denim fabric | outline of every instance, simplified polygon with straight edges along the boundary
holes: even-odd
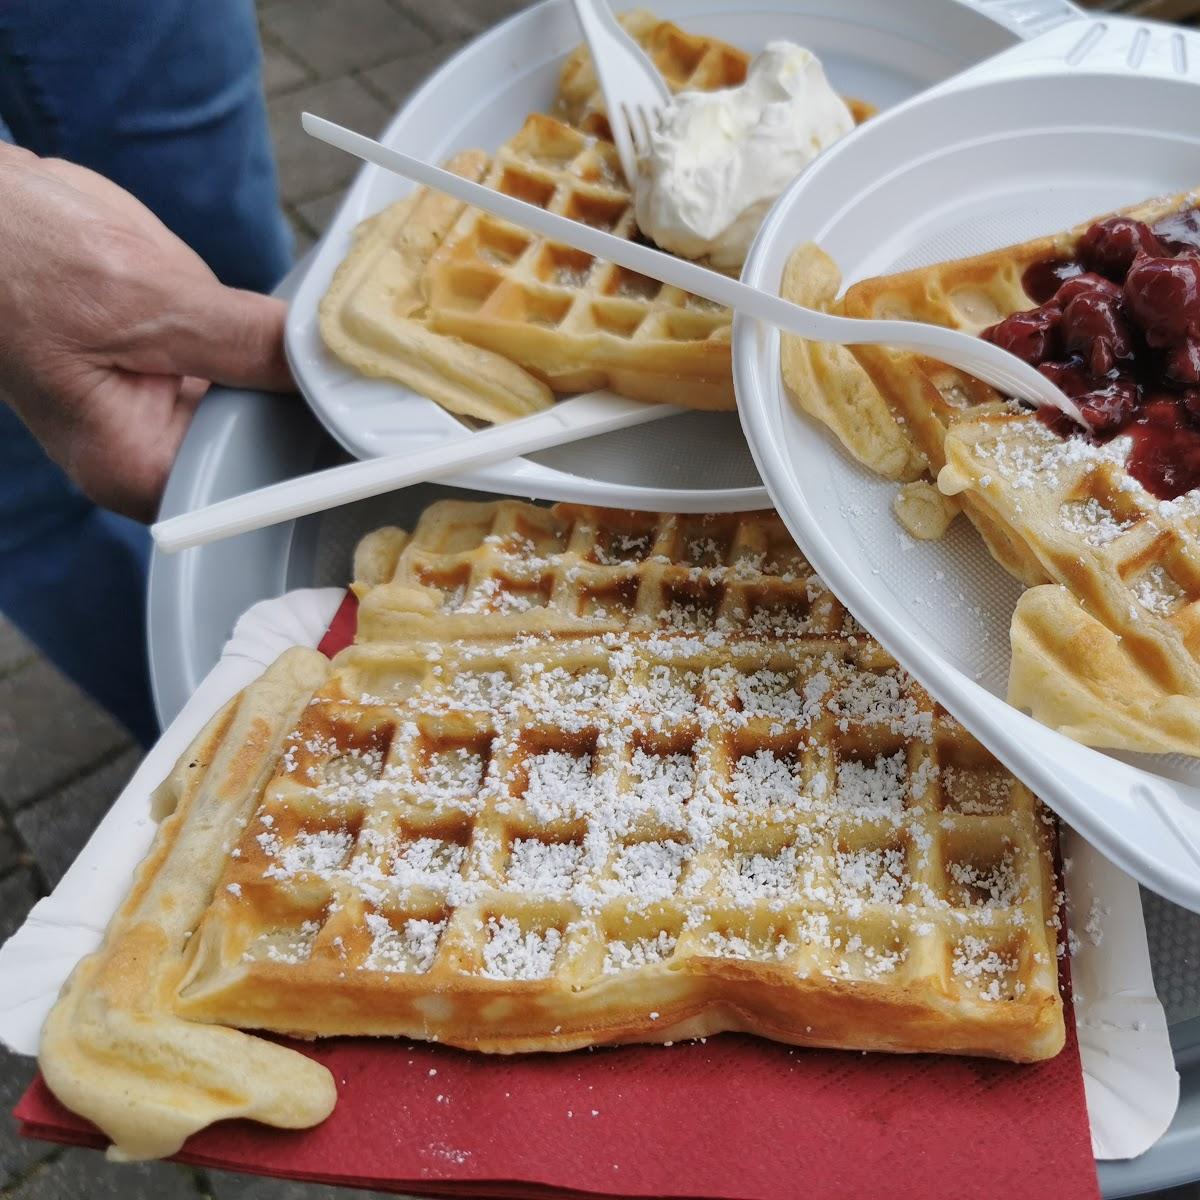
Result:
[[[261,61],[252,0],[0,0],[0,135],[41,155],[55,155],[88,166],[128,189],[205,259],[225,284],[269,291],[290,265],[290,238],[279,207],[261,80]],[[0,609],[58,666],[105,706],[145,744],[156,736],[145,640],[145,585],[150,543],[144,527],[93,506],[43,453],[13,412],[0,405]]]
[[[276,201],[277,188],[261,83],[261,59],[252,0],[5,0],[0,5],[0,115],[17,143],[41,155],[62,157],[94,169],[133,193],[204,259],[227,285],[269,291],[289,267],[290,238]]]
[[[145,585],[151,545],[145,526],[101,509],[86,499],[45,455],[10,408],[0,404],[0,609],[64,672],[116,716],[145,745],[158,736],[151,698],[145,628]]]

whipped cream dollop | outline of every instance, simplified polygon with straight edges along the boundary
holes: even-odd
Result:
[[[683,92],[674,97],[653,134],[651,151],[641,162],[635,197],[637,223],[641,231],[663,248],[686,258],[706,258],[722,270],[740,267],[767,209],[792,179],[826,147],[852,129],[854,121],[845,103],[830,87],[820,62],[809,50],[786,41],[773,42],[750,65],[745,82],[739,87],[710,92]]]

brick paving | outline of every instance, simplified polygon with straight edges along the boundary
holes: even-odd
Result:
[[[300,253],[319,237],[356,168],[352,158],[313,142],[299,128],[299,115],[305,108],[371,134],[377,134],[409,93],[447,56],[476,34],[524,6],[524,0],[332,0],[258,0],[264,57],[264,77],[278,160],[282,198]]]
[[[306,108],[374,134],[429,72],[465,41],[524,5],[518,0],[258,0],[265,86],[279,164],[282,201],[301,253],[320,236],[355,168],[352,160],[303,136],[297,117]],[[54,886],[135,768],[140,753],[123,731],[34,651],[15,629],[0,618],[0,943],[18,926],[36,899]],[[113,1166],[91,1151],[58,1148],[20,1138],[8,1114],[33,1074],[33,1063],[0,1050],[0,1199],[5,1200],[246,1200],[326,1200],[353,1194],[383,1200],[382,1193],[361,1193],[159,1163]],[[1188,1187],[1161,1194],[1156,1200],[1200,1200],[1200,1188]]]

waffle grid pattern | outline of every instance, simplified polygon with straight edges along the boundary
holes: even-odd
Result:
[[[1200,546],[1196,496],[1163,503],[1131,484],[1117,442],[1086,454],[1022,417],[1015,429],[1009,421],[983,418],[963,438],[952,430],[947,447],[955,467],[967,462],[984,498],[981,502],[997,519],[1015,525],[1054,580],[1064,583],[1107,628],[1117,633],[1136,655],[1145,672],[1172,693],[1200,696],[1200,667],[1195,656],[1200,646]]]
[[[618,17],[624,28],[646,51],[672,92],[691,90],[707,91],[736,86],[744,82],[750,58],[745,52],[718,40],[688,33],[672,23],[660,20],[647,10],[636,10]],[[569,123],[607,142],[612,141],[603,98],[586,46],[580,46],[568,57],[561,76],[558,109]]]
[[[731,320],[729,311],[677,289],[571,249],[472,209],[467,208],[425,269],[425,282],[432,326],[503,354],[545,378],[556,391],[578,391],[610,386],[627,395],[706,408],[733,407],[729,359]],[[624,183],[614,147],[545,115],[531,114],[520,133],[496,152],[484,185],[626,239],[638,238],[630,192]]]
[[[737,86],[744,82],[751,56],[742,50],[721,41],[688,32],[668,21],[662,21],[646,10],[634,10],[618,17],[625,30],[643,49],[654,63],[671,92],[715,90]],[[612,141],[603,95],[585,46],[580,46],[568,57],[561,74],[557,111],[570,124],[605,141]],[[874,106],[852,98],[845,99],[857,123],[863,121],[875,111]]]
[[[381,533],[369,553],[384,599],[449,582],[423,614],[437,641],[361,642],[335,659],[332,680],[307,709],[201,923],[178,1007],[190,1018],[311,1033],[408,1033],[481,1049],[561,1048],[744,1027],[802,1043],[1042,1057],[1061,1045],[1047,827],[1035,801],[844,616],[796,553],[773,514],[682,519],[508,503],[435,505],[409,542]],[[530,569],[552,579],[536,605],[575,620],[551,633],[473,636],[494,619],[474,602],[515,594],[527,601]],[[666,613],[661,572],[725,588],[713,606],[691,606],[692,625]],[[620,635],[608,627],[614,613],[581,610],[580,597],[613,578],[637,580]],[[761,587],[789,597],[764,625],[747,621],[743,597]]]

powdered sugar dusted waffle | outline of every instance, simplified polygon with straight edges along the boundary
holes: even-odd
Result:
[[[1138,467],[1160,453],[1140,424],[1088,439],[1063,427],[1052,431],[1044,422],[954,369],[909,353],[864,346],[838,359],[839,371],[826,371],[820,396],[815,394],[812,352],[793,342],[790,387],[803,407],[828,423],[860,460],[898,478],[912,478],[912,466],[923,459],[945,497],[965,509],[999,562],[1029,586],[1014,614],[1010,698],[1043,721],[1089,744],[1137,750],[1197,753],[1200,741],[1200,543],[1196,489],[1164,497]],[[1012,314],[1030,310],[1043,300],[1037,273],[1050,274],[1050,291],[1083,268],[1077,260],[1088,223],[1068,232],[979,256],[861,282],[830,306],[850,316],[918,319],[979,333]],[[1163,229],[1182,220],[1177,232],[1186,237],[1195,194],[1139,204],[1124,215]],[[1195,457],[1186,428],[1176,470],[1189,473]],[[1060,359],[1085,350],[1055,329],[1050,333],[1071,343],[1047,354]],[[804,247],[796,265],[821,263],[820,251]],[[1164,392],[1174,404],[1181,384],[1166,383]],[[1121,295],[1119,282],[1091,283]],[[1142,348],[1143,362],[1161,352]]]
[[[43,1063],[57,1094],[106,1129],[162,1154],[185,1124],[214,1120],[240,1062],[209,1054],[197,1079],[190,1065],[148,1055],[160,1076],[184,1075],[196,1117],[174,1116],[167,1130],[115,1083],[139,1072],[122,1037],[146,1040],[159,1025],[243,1038],[236,1028],[318,1035],[406,1035],[484,1051],[563,1050],[612,1042],[665,1041],[738,1029],[803,1045],[977,1054],[1027,1061],[1054,1055],[1063,1044],[1050,826],[1038,803],[851,622],[797,553],[774,514],[676,517],[506,503],[433,505],[410,537],[391,529],[369,537],[356,556],[363,619],[359,641],[329,662],[297,650],[309,680],[262,736],[250,770],[225,740],[247,734],[221,717],[208,734],[220,750],[184,758],[181,809],[164,826],[139,887],[186,863],[196,900],[182,919],[123,909],[98,957],[87,960],[55,1011]],[[161,985],[147,1003],[118,992],[111,969],[143,937]],[[253,1114],[284,1124],[282,1095]],[[145,1026],[127,1034],[123,1013],[137,1003]],[[80,1045],[93,1048],[81,1085]]]

